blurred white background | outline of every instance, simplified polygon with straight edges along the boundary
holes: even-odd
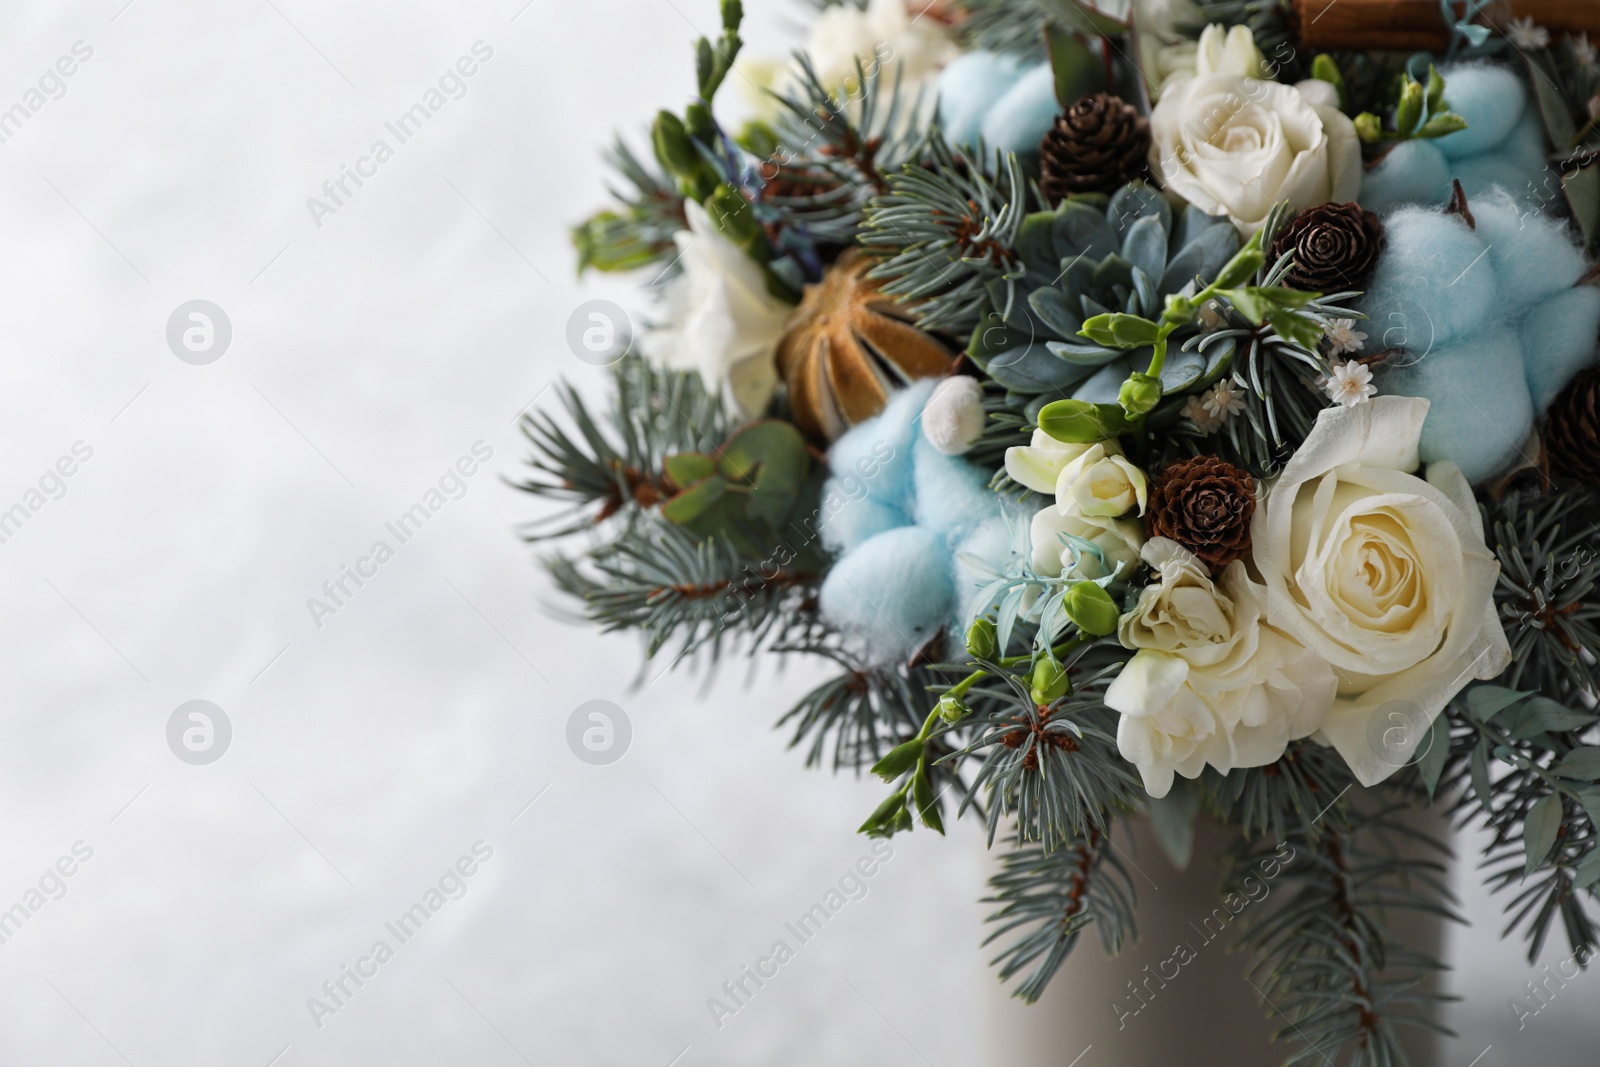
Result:
[[[635,690],[638,646],[552,617],[550,587],[514,530],[540,512],[510,487],[526,453],[514,419],[562,376],[595,390],[604,374],[571,356],[564,339],[569,314],[596,295],[638,308],[630,285],[574,278],[567,227],[603,202],[601,151],[615,127],[635,131],[691,92],[690,42],[716,25],[714,0],[371,2],[112,0],[65,4],[15,0],[0,16],[0,305],[6,332],[0,371],[0,509],[24,505],[0,549],[0,666],[7,728],[0,749],[0,910],[41,900],[0,947],[0,1063],[88,1065],[582,1064],[975,1064],[982,1060],[981,845],[974,827],[898,839],[865,898],[848,906],[721,1030],[705,1006],[868,850],[852,829],[881,796],[873,785],[806,771],[771,725],[815,677],[728,671],[710,687],[676,674]],[[1600,979],[1580,977],[1519,1034],[1507,1003],[1528,976],[1514,946],[1497,942],[1498,908],[1469,894],[1474,929],[1459,937],[1458,1063],[1512,1064],[1551,1054],[1578,1030]],[[476,43],[491,50],[465,88],[318,226],[306,202],[356,161]],[[564,742],[568,715],[592,698],[626,708],[635,736],[620,763],[589,767]],[[232,344],[209,366],[181,362],[167,346],[168,316],[196,298],[215,302],[232,322]],[[173,709],[194,698],[215,702],[232,724],[226,755],[207,766],[181,762],[166,741]],[[493,458],[403,546],[385,529],[480,441]],[[385,929],[478,842],[493,855],[404,946]],[[318,628],[306,602],[383,537],[397,553]],[[318,1021],[306,1004],[382,938],[398,951]],[[757,4],[746,29],[752,52],[781,55],[805,11]],[[93,855],[60,881],[45,874],[78,844]],[[45,475],[76,448],[93,454],[59,482]],[[78,49],[72,77],[39,80]]]

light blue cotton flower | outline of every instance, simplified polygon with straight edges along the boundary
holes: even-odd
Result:
[[[1048,63],[1026,64],[1010,56],[978,51],[963,55],[944,68],[939,77],[938,92],[941,125],[949,142],[959,145],[974,145],[981,139],[988,147],[1023,154],[1034,153],[1061,110],[1055,96],[1055,80]]]

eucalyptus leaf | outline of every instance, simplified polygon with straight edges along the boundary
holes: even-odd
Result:
[[[1553,847],[1561,824],[1562,806],[1558,795],[1550,794],[1541,798],[1532,805],[1525,820],[1523,833],[1526,863],[1526,872],[1530,873],[1540,865]]]
[[[1199,790],[1187,779],[1177,778],[1167,796],[1160,798],[1150,798],[1146,805],[1146,811],[1158,843],[1176,869],[1182,871],[1187,868],[1192,858],[1194,839],[1194,826],[1200,807]]]
[[[1561,759],[1552,769],[1553,773],[1562,777],[1586,781],[1600,781],[1600,747],[1585,747],[1574,750]]]
[[[1502,710],[1517,702],[1526,698],[1532,694],[1494,685],[1475,685],[1466,692],[1465,701],[1468,713],[1479,722],[1486,723]]]
[[[1421,752],[1416,764],[1431,800],[1434,796],[1437,784],[1448,757],[1450,745],[1450,728],[1448,715],[1442,713],[1436,717],[1422,743]]]

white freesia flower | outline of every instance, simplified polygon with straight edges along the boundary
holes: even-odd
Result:
[[[1126,459],[1115,442],[1101,442],[1089,446],[1085,452],[1062,468],[1055,488],[1058,510],[1064,513],[1074,508],[1084,516],[1109,517],[1121,516],[1136,507],[1139,515],[1144,514],[1148,497],[1148,486],[1146,474]]]
[[[668,369],[699,372],[708,390],[723,396],[730,409],[746,419],[763,413],[778,384],[773,352],[793,306],[767,292],[765,277],[759,265],[723,235],[700,205],[690,199],[685,205],[689,227],[675,236],[683,272],[665,286],[666,323],[641,337],[641,351],[653,364]]]
[[[1105,703],[1122,714],[1118,728],[1119,752],[1139,768],[1147,793],[1158,798],[1169,793],[1175,773],[1196,779],[1207,764],[1224,773],[1236,768],[1268,765],[1282,756],[1289,742],[1316,731],[1334,697],[1336,680],[1328,663],[1264,621],[1266,591],[1251,580],[1242,561],[1232,561],[1214,583],[1202,562],[1174,543],[1160,537],[1147,543],[1144,555],[1159,579],[1143,591],[1135,609],[1122,617],[1117,634],[1125,646],[1139,650],[1107,688]]]
[[[1054,495],[1061,470],[1089,449],[1089,445],[1060,442],[1040,429],[1035,429],[1029,446],[1014,446],[1006,450],[1004,464],[1007,475],[1014,481],[1036,492]]]
[[[1468,680],[1496,677],[1512,657],[1492,597],[1500,567],[1485,543],[1477,504],[1467,482],[1453,462],[1430,463],[1424,480],[1409,473],[1419,466],[1418,440],[1430,404],[1424,399],[1385,395],[1353,407],[1324,408],[1307,439],[1267,491],[1252,524],[1253,562],[1269,588],[1268,620],[1332,663],[1340,689],[1318,735],[1338,749],[1363,785],[1374,785],[1408,761],[1426,731],[1383,729],[1400,703],[1409,724],[1431,723]]]
[[[1150,116],[1152,134],[1151,163],[1170,191],[1211,215],[1226,215],[1246,237],[1259,230],[1276,201],[1287,201],[1292,209],[1301,210],[1324,203],[1355,200],[1362,181],[1361,147],[1352,122],[1337,106],[1328,106],[1323,88],[1311,85],[1295,86],[1227,73],[1212,73],[1182,79],[1167,88]]]
[[[1063,510],[1051,504],[1035,514],[1030,528],[1031,562],[1035,572],[1043,577],[1104,578],[1121,568],[1125,576],[1137,563],[1144,537],[1142,524],[1136,520],[1084,515],[1073,506]],[[1069,537],[1088,542],[1088,547],[1073,544]]]

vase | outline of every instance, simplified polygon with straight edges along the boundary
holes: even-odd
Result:
[[[1289,889],[1266,878],[1231,901],[1240,911],[1232,916],[1220,893],[1223,854],[1231,835],[1202,816],[1196,825],[1192,861],[1181,871],[1168,860],[1145,819],[1130,820],[1113,836],[1136,887],[1138,940],[1108,959],[1092,926],[1086,930],[1036,1005],[1026,1005],[990,977],[986,1009],[986,1067],[1278,1067],[1288,1057],[1290,1047],[1270,1039],[1287,1022],[1249,981],[1247,954],[1230,951],[1246,909],[1273,907],[1273,894]],[[1437,957],[1443,941],[1443,922],[1435,917],[1403,912],[1385,918],[1406,945]],[[1419,1027],[1402,1027],[1400,1033],[1412,1067],[1433,1067],[1440,1062],[1437,1036]],[[1417,814],[1418,827],[1442,838],[1444,822],[1426,810]],[[1333,1049],[1328,1049],[1328,1062],[1340,1062]],[[999,869],[992,852],[990,870]]]

